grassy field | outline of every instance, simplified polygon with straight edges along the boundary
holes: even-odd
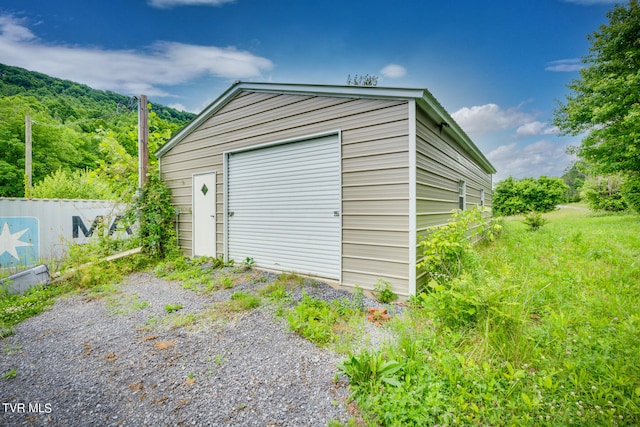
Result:
[[[340,368],[347,375],[358,410],[352,424],[395,426],[429,425],[554,426],[617,426],[640,425],[640,216],[625,215],[597,215],[581,209],[564,209],[544,215],[547,224],[532,232],[521,217],[506,219],[501,236],[495,242],[476,245],[464,260],[463,274],[413,298],[403,316],[387,324],[395,339],[379,349],[350,354]],[[91,298],[111,295],[113,285],[129,272],[152,267],[144,257],[140,256],[79,270],[65,282],[14,296],[0,295],[0,336],[11,335],[15,324],[46,309],[58,295],[82,291]],[[352,318],[365,319],[361,306],[340,304],[327,304],[307,298],[293,309],[279,309],[278,315],[286,317],[293,329],[319,345],[342,342]],[[204,293],[235,286],[235,276],[250,280],[251,270],[241,266],[237,275],[203,269],[199,260],[176,259],[158,265],[155,273],[182,281],[184,286]],[[263,290],[264,300],[288,301],[287,283],[294,279],[285,276]],[[232,302],[245,304],[241,294]]]
[[[595,215],[584,210],[563,209],[543,216],[548,221],[539,231],[530,231],[519,217],[505,221],[502,235],[493,243],[479,246],[467,264],[467,272],[445,285],[412,299],[413,309],[391,325],[398,339],[377,352],[364,352],[350,356],[341,369],[350,377],[354,397],[368,425],[408,425],[619,426],[640,424],[640,217],[625,215]]]

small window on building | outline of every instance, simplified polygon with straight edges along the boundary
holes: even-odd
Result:
[[[461,211],[465,209],[466,201],[466,185],[465,181],[461,180],[459,182],[458,207]]]
[[[480,206],[483,207],[485,206],[485,193],[484,189],[480,189]]]

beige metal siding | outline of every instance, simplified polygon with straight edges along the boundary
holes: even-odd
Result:
[[[466,183],[466,209],[480,204],[480,191],[484,188],[485,196],[485,206],[491,207],[491,175],[483,170],[453,139],[448,136],[446,128],[441,132],[439,126],[435,123],[421,111],[417,111],[416,136],[416,223],[418,241],[427,232],[429,228],[447,223],[453,210],[458,208],[458,184],[461,179]],[[424,284],[424,277],[419,270],[417,276],[417,290]],[[418,246],[417,255],[417,262],[423,258]]]
[[[233,99],[167,152],[160,161],[163,177],[172,191],[174,201],[181,212],[179,225],[180,243],[186,254],[191,255],[191,175],[198,172],[213,171],[217,172],[217,253],[224,254],[224,232],[222,223],[224,204],[224,187],[223,152],[278,141],[337,130],[342,131],[342,284],[350,286],[358,285],[370,290],[379,278],[390,282],[396,292],[404,295],[408,294],[409,248],[409,232],[408,101],[323,97],[252,92],[243,92]]]

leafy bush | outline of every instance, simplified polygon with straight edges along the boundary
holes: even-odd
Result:
[[[627,205],[621,191],[623,179],[622,175],[612,175],[608,176],[601,176],[589,177],[585,182],[582,188],[586,200],[590,208],[594,210],[601,210],[613,212],[623,211],[627,209]]]
[[[466,266],[473,262],[474,257],[473,242],[477,240],[493,240],[495,232],[498,232],[501,226],[497,223],[489,224],[478,207],[471,210],[455,211],[449,223],[432,229],[419,243],[423,256],[422,262],[418,263],[418,268],[424,269],[427,275],[427,281],[434,280],[439,283],[444,283],[460,275]]]
[[[422,292],[412,300],[412,305],[418,308],[427,309],[439,323],[448,328],[472,326],[476,324],[479,313],[487,310],[487,303],[483,300],[483,296],[479,293],[472,279],[466,275],[453,279],[445,285],[439,284],[435,281],[430,282],[427,292]]]
[[[519,180],[515,180],[511,177],[499,182],[496,186],[493,192],[493,208],[494,214],[507,216],[520,214],[531,211],[544,212],[549,212],[555,209],[558,204],[564,201],[565,195],[569,188],[561,178],[551,178],[542,176],[537,179],[531,178],[526,178]]]
[[[95,173],[88,170],[78,170],[68,173],[61,169],[47,176],[40,182],[35,185],[31,191],[31,196],[35,198],[85,199],[96,200],[115,200],[116,196],[111,191],[108,184],[99,178]]]
[[[622,185],[621,188],[622,195],[628,206],[635,210],[638,213],[640,213],[640,174],[633,175],[628,175]]]

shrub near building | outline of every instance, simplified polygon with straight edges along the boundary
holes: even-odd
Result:
[[[566,192],[568,188],[561,178],[551,178],[542,176],[537,179],[531,178],[525,178],[520,180],[516,180],[510,177],[498,183],[493,193],[493,208],[494,214],[507,216],[520,214],[532,211],[539,212],[549,212],[555,209],[558,204],[563,202]]]

